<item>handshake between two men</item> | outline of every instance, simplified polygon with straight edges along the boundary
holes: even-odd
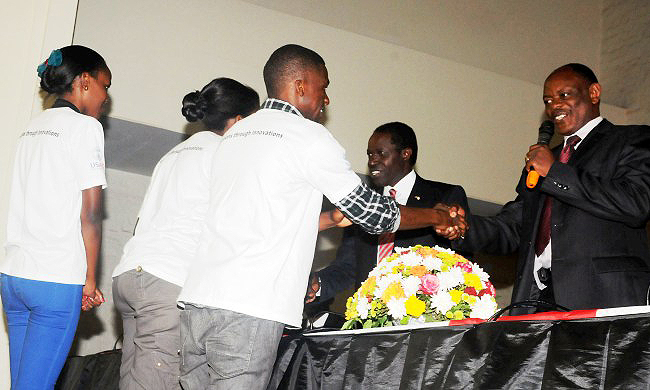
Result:
[[[354,237],[359,231],[353,231],[344,234],[343,241],[337,255],[337,259],[327,269],[312,273],[309,280],[305,299],[305,303],[312,303],[317,296],[321,296],[321,300],[327,300],[337,293],[358,284],[367,277],[368,272],[377,262],[369,258],[376,255],[377,251],[366,251],[361,248],[368,240],[379,241],[376,235],[373,240],[368,234],[368,239]],[[465,218],[465,210],[458,204],[437,203],[431,208],[420,208],[400,206],[400,213],[401,217],[399,230],[411,230],[424,228],[428,235],[433,234],[431,228],[440,236],[448,240],[462,239],[469,227]],[[320,231],[332,227],[347,227],[352,224],[337,208],[320,214]],[[365,271],[360,271],[360,268],[369,268]],[[323,281],[325,292],[321,291]],[[429,241],[424,243],[430,245]],[[367,267],[363,266],[367,262]]]
[[[465,212],[463,208],[456,204],[450,204],[438,203],[432,208],[417,208],[400,206],[400,211],[401,217],[399,230],[404,230],[415,229],[432,226],[438,235],[451,240],[462,238],[469,227],[465,219]],[[353,223],[342,214],[337,208],[321,213],[319,223],[319,230],[324,230],[333,227],[345,227],[349,226]]]

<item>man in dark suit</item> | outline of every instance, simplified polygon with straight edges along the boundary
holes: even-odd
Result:
[[[650,128],[646,126],[617,126],[602,118],[599,111],[601,87],[592,71],[582,64],[568,64],[553,71],[545,81],[543,96],[546,115],[554,123],[555,131],[564,137],[564,143],[551,151],[547,145],[532,145],[526,156],[526,165],[517,187],[518,197],[504,206],[497,216],[491,217],[468,216],[469,229],[464,238],[455,242],[456,247],[471,251],[503,254],[518,251],[519,257],[512,302],[535,299],[551,302],[573,309],[604,308],[646,304],[650,277],[650,252],[645,228],[650,214]],[[536,188],[528,189],[525,185],[526,176],[531,167],[541,176]],[[524,308],[511,311],[515,314],[531,313],[535,308]]]
[[[394,196],[399,204],[420,208],[430,208],[441,202],[457,204],[467,210],[467,199],[463,188],[459,186],[426,180],[417,175],[413,169],[416,162],[418,149],[416,137],[412,128],[402,122],[391,122],[378,127],[369,140],[367,154],[370,181],[374,189],[388,196],[395,190]],[[449,247],[451,241],[436,234],[433,228],[397,231],[394,235],[371,235],[362,231],[358,226],[354,225],[346,229],[335,260],[330,266],[312,275],[306,302],[313,301],[318,291],[322,302],[333,297],[339,292],[354,286],[358,287],[368,276],[369,272],[376,266],[379,260],[392,252],[393,247],[407,247],[418,244],[431,246],[435,245]]]

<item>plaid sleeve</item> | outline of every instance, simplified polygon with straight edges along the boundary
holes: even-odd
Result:
[[[349,194],[334,204],[346,217],[355,224],[360,225],[362,229],[372,234],[377,234],[385,232],[395,232],[399,226],[400,216],[399,206],[393,198],[387,196],[383,196],[369,188],[365,183],[362,183]]]

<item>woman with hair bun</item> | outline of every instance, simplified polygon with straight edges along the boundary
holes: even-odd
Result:
[[[120,389],[179,389],[180,310],[177,306],[177,298],[184,283],[188,268],[194,257],[201,231],[203,218],[207,211],[209,190],[208,185],[212,157],[220,143],[222,137],[234,123],[259,109],[259,96],[254,90],[230,78],[219,78],[212,81],[201,90],[187,94],[182,100],[182,113],[189,122],[202,121],[208,131],[198,132],[163,156],[155,168],[140,210],[134,235],[125,246],[122,258],[113,273],[113,293],[115,304],[123,320],[124,336],[120,378]]]
[[[52,389],[68,354],[77,326],[81,309],[88,310],[105,301],[97,286],[95,273],[100,251],[102,228],[102,190],[106,185],[104,161],[104,139],[103,128],[98,119],[108,98],[107,91],[111,84],[111,73],[103,58],[95,50],[76,45],[54,50],[46,61],[38,67],[41,89],[58,97],[53,106],[32,119],[18,141],[13,170],[7,228],[6,257],[0,264],[0,278],[2,301],[8,324],[11,378],[12,389]]]

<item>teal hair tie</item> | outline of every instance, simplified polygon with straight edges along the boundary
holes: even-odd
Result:
[[[51,66],[58,66],[62,64],[62,52],[58,49],[54,49],[51,53],[47,60],[37,67],[37,73],[39,77],[42,77],[44,72],[48,65]]]

